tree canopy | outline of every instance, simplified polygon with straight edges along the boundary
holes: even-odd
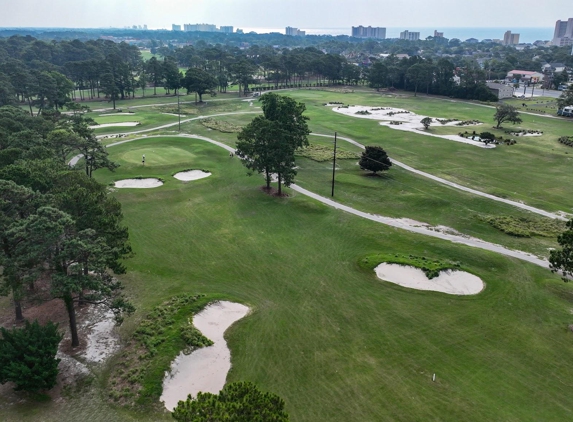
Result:
[[[496,128],[500,127],[502,123],[507,122],[514,124],[518,124],[522,122],[522,120],[519,116],[519,113],[515,107],[508,104],[501,104],[496,107],[496,111],[494,115],[494,119],[497,123]]]
[[[259,390],[252,382],[236,382],[227,385],[217,394],[199,392],[196,398],[190,396],[184,401],[180,401],[171,416],[178,422],[201,422],[222,421],[245,422],[288,422],[289,418],[284,409],[285,403],[280,397],[272,393],[266,393]]]
[[[558,236],[557,240],[561,248],[550,251],[549,261],[552,272],[561,272],[564,281],[569,281],[569,277],[573,277],[573,218],[567,222],[565,231]]]
[[[360,169],[371,171],[375,174],[379,171],[387,171],[392,165],[391,161],[388,156],[384,149],[378,146],[366,146],[364,152],[363,152],[359,162]]]
[[[237,150],[237,155],[242,158],[243,163],[251,172],[265,173],[268,190],[270,187],[271,175],[275,174],[277,178],[279,195],[282,194],[282,184],[289,186],[294,180],[296,174],[294,153],[297,149],[308,145],[307,137],[310,132],[307,125],[308,117],[304,116],[305,104],[297,102],[291,98],[273,93],[268,93],[259,98],[262,104],[263,116],[256,116],[251,123],[244,127],[238,135]]]

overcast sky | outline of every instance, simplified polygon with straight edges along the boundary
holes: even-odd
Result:
[[[77,27],[86,28],[135,25],[147,24],[151,28],[171,28],[171,23],[207,23],[245,28],[282,28],[289,26],[303,28],[332,28],[368,25],[385,27],[483,27],[553,27],[557,19],[564,20],[573,16],[572,0],[546,0],[540,3],[529,0],[518,2],[492,0],[282,0],[107,0],[0,0],[0,27]]]

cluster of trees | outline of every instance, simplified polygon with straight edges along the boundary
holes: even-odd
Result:
[[[573,105],[573,84],[569,86],[567,90],[563,91],[563,92],[557,101],[559,109],[560,108],[564,108],[564,107]]]
[[[125,272],[123,260],[131,254],[127,229],[122,222],[123,216],[120,203],[108,194],[107,187],[90,178],[94,169],[105,167],[113,170],[116,166],[108,157],[106,152],[89,128],[90,121],[81,114],[67,115],[47,110],[39,116],[32,117],[20,107],[4,106],[0,108],[0,264],[2,271],[0,278],[0,294],[12,296],[16,321],[23,321],[22,303],[28,299],[38,302],[59,299],[63,301],[67,310],[73,347],[80,345],[76,316],[76,306],[86,304],[104,304],[114,311],[117,321],[121,322],[124,314],[132,312],[134,307],[122,296],[122,285],[112,274]],[[85,165],[77,169],[68,167],[67,160],[74,154],[84,154]],[[0,372],[0,381],[7,378]]]
[[[384,59],[376,60],[366,72],[366,77],[371,87],[378,89],[385,87],[390,87],[412,91],[417,95],[418,91],[422,90],[427,94],[450,96],[465,99],[474,99],[482,101],[497,101],[497,97],[491,93],[485,84],[486,78],[486,72],[478,66],[469,62],[463,67],[457,67],[449,59],[442,58],[435,62],[431,59],[425,59],[418,56],[400,59],[392,55]],[[458,82],[454,82],[454,76],[459,78]]]
[[[291,98],[273,93],[267,93],[260,98],[262,105],[263,115],[255,117],[249,124],[245,126],[237,136],[238,140],[236,154],[241,158],[243,163],[249,170],[249,176],[255,172],[265,174],[267,190],[270,190],[272,175],[276,176],[278,184],[278,194],[282,195],[282,183],[286,186],[292,184],[297,173],[295,167],[295,150],[309,145],[307,137],[310,132],[307,125],[308,117],[302,115],[306,105],[297,102]]]

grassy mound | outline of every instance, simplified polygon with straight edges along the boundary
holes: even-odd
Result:
[[[192,316],[213,300],[202,295],[193,295],[185,294],[177,296],[162,304],[157,306],[144,318],[113,368],[108,381],[108,394],[110,399],[122,405],[148,405],[157,404],[162,391],[162,384],[165,371],[169,370],[171,362],[181,351],[189,353],[198,348],[213,345],[212,341],[202,335],[192,324]]]
[[[421,269],[426,275],[430,279],[438,277],[441,271],[449,270],[460,269],[460,263],[442,260],[432,260],[425,257],[420,257],[412,255],[386,254],[372,254],[362,258],[359,262],[359,266],[364,269],[372,270],[380,264],[383,263],[405,265],[415,267]]]
[[[517,237],[524,237],[528,238],[533,236],[548,237],[550,238],[555,237],[564,230],[565,226],[564,222],[558,220],[548,219],[505,216],[490,216],[485,218],[485,221],[495,228],[509,235]]]
[[[315,161],[320,162],[329,161],[333,159],[333,149],[327,146],[316,144],[310,144],[308,147],[298,150],[295,155],[308,158]],[[337,159],[356,159],[360,157],[358,153],[348,151],[338,148],[337,151]]]

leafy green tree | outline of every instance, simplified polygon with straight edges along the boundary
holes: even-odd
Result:
[[[202,102],[202,95],[208,92],[213,92],[217,87],[218,83],[217,79],[210,74],[204,70],[197,68],[192,68],[187,71],[184,79],[183,80],[183,85],[187,90],[189,92],[196,92],[199,96],[199,102]]]
[[[116,102],[119,98],[120,90],[117,86],[116,80],[115,76],[111,73],[105,73],[100,76],[100,88],[102,92],[106,95],[113,104],[113,109],[117,108],[116,107]]]
[[[179,88],[181,88],[181,83],[182,75],[178,68],[177,63],[172,60],[166,58],[163,62],[163,76],[165,81],[164,85],[166,90],[166,95],[170,90],[174,90],[176,95]]]
[[[384,149],[378,146],[366,146],[365,150],[362,154],[359,163],[360,168],[364,170],[369,170],[375,174],[379,171],[387,171],[392,165],[391,161]]]
[[[424,127],[425,130],[429,129],[430,126],[433,120],[433,119],[429,117],[426,117],[422,119],[420,123],[422,123]]]
[[[209,422],[222,421],[245,422],[288,422],[289,418],[284,409],[285,403],[280,397],[272,393],[265,393],[259,390],[252,382],[236,382],[227,385],[217,394],[199,392],[195,399],[189,395],[186,401],[180,401],[171,416],[178,422]]]
[[[162,79],[163,75],[163,68],[161,64],[156,57],[152,57],[146,64],[146,70],[150,80],[153,84],[154,88],[154,95],[157,95],[156,88],[160,83]]]
[[[308,145],[307,137],[310,132],[307,125],[308,118],[303,115],[306,105],[297,102],[291,98],[273,93],[268,93],[261,97],[263,116],[258,116],[238,134],[237,155],[243,159],[243,164],[251,170],[260,173],[265,172],[267,183],[267,188],[270,188],[271,173],[276,174],[278,183],[278,194],[282,195],[282,184],[289,186],[293,181],[296,174],[294,153],[297,149]]]
[[[561,248],[562,249],[551,250],[549,258],[550,266],[552,272],[560,272],[564,281],[568,283],[569,277],[573,277],[573,218],[566,223],[566,230],[558,236],[557,240]]]
[[[563,91],[561,95],[557,100],[558,106],[560,108],[564,108],[564,107],[573,105],[573,84],[569,86],[567,90]]]
[[[501,104],[496,107],[496,111],[494,115],[494,119],[497,123],[496,128],[500,128],[501,124],[505,122],[510,122],[514,124],[518,124],[522,122],[522,120],[519,116],[519,113],[516,108],[508,104]]]
[[[371,67],[368,75],[368,79],[370,87],[374,88],[378,91],[383,87],[387,86],[388,76],[388,70],[387,66],[383,63],[377,60]]]
[[[58,373],[58,364],[60,360],[56,358],[58,346],[63,337],[58,331],[58,325],[51,322],[42,327],[36,320],[32,323],[27,321],[22,329],[15,328],[11,330],[0,328],[1,337],[0,342],[0,384],[11,381],[16,384],[15,390],[21,390],[33,392],[48,390],[55,386]]]
[[[0,180],[0,265],[3,269],[0,278],[0,295],[12,294],[15,307],[15,316],[17,321],[23,320],[21,301],[26,293],[25,286],[35,281],[39,274],[38,267],[40,262],[32,260],[22,260],[17,253],[17,245],[12,242],[9,233],[14,224],[23,219],[27,218],[36,212],[38,208],[49,203],[50,198],[28,188],[7,180]]]
[[[257,70],[257,67],[250,61],[244,58],[243,58],[229,66],[230,73],[232,77],[233,83],[238,84],[239,97],[241,94],[241,87],[243,88],[243,92],[246,96],[246,92],[248,92],[248,86],[253,80],[253,76]]]

